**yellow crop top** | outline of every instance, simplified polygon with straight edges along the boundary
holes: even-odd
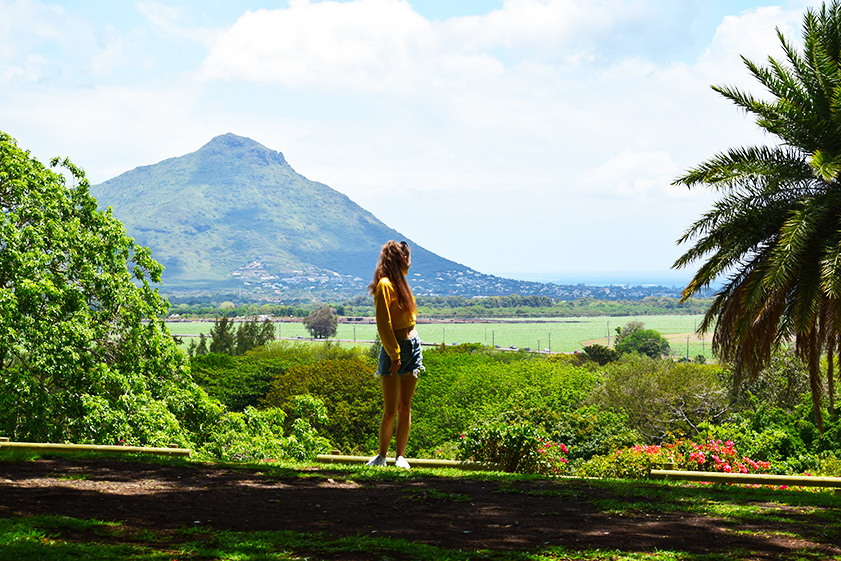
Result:
[[[404,309],[398,305],[394,287],[388,278],[383,277],[379,281],[373,295],[375,304],[375,312],[377,328],[382,344],[391,359],[396,361],[400,356],[400,348],[395,335],[395,330],[410,328],[414,326],[416,321],[416,314]]]

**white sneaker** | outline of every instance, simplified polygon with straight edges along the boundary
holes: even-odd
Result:
[[[369,466],[386,466],[386,458],[379,454],[369,460],[366,465]]]
[[[411,467],[407,461],[403,456],[398,456],[395,461],[395,466],[401,468],[407,469],[411,469]]]

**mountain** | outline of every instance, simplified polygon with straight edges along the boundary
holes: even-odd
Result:
[[[91,188],[101,207],[109,207],[139,244],[150,247],[154,256],[165,266],[164,288],[230,288],[259,286],[270,290],[274,284],[296,286],[323,284],[325,275],[330,284],[360,292],[370,279],[381,247],[389,239],[407,239],[337,191],[297,174],[281,154],[250,139],[227,133],[217,137],[193,153],[137,168]],[[467,267],[441,257],[408,240],[413,250],[412,273],[418,280],[472,273]]]
[[[283,155],[247,138],[225,133],[193,153],[137,168],[89,189],[101,208],[109,207],[139,244],[150,247],[153,256],[164,265],[162,293],[246,291],[255,300],[283,301],[298,298],[314,298],[326,301],[354,297],[364,293],[383,243],[391,239],[408,241],[413,249],[410,282],[417,295],[459,295],[467,297],[514,294],[547,296],[566,300],[587,296],[604,299],[639,298],[646,296],[674,296],[677,292],[656,288],[566,286],[513,280],[484,274],[430,252],[383,223],[342,194],[321,183],[311,181],[294,171]]]

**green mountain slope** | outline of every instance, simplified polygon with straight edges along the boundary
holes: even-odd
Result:
[[[283,286],[321,284],[326,276],[330,284],[358,293],[369,281],[381,246],[389,239],[407,239],[337,191],[297,174],[281,155],[248,138],[226,134],[214,139],[196,152],[135,169],[91,188],[101,207],[112,207],[114,214],[138,242],[151,248],[153,256],[165,265],[164,287],[216,288],[246,286],[268,292],[282,292]],[[413,272],[419,279],[475,274],[466,267],[438,256],[409,241],[413,248]]]

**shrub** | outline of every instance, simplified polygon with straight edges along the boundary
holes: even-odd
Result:
[[[793,349],[785,349],[775,353],[767,366],[752,378],[739,377],[732,367],[722,370],[721,375],[724,384],[730,388],[730,399],[733,406],[738,409],[753,410],[758,403],[792,412],[802,402],[803,394],[809,393],[808,369],[801,359],[797,357]]]
[[[646,478],[654,467],[660,464],[659,460],[644,451],[630,449],[626,451],[619,450],[610,454],[593,457],[577,467],[575,471],[576,475],[583,477],[608,478],[637,479]]]
[[[283,458],[293,459],[301,461],[313,459],[316,454],[329,451],[330,447],[329,442],[318,434],[307,418],[301,417],[293,420],[288,437],[284,435],[284,426],[287,416],[282,410],[275,408],[260,410],[250,407],[242,412],[230,412],[223,415],[212,429],[203,447],[197,452],[197,456],[226,461],[254,461]],[[296,401],[301,412],[314,409],[308,413],[317,413],[324,406],[310,397],[304,397]]]
[[[598,381],[598,374],[592,371],[528,354],[510,353],[491,350],[467,353],[438,348],[423,352],[427,372],[420,377],[413,402],[413,425],[410,445],[422,451],[431,453],[447,442],[454,441],[470,427],[487,419],[499,418],[503,413],[513,411],[552,411],[563,414],[582,405]]]
[[[836,477],[841,477],[841,459],[833,452],[823,452],[815,458],[816,461],[812,473],[817,476]]]
[[[260,403],[267,407],[277,407],[291,413],[295,405],[294,396],[307,394],[317,397],[324,402],[329,419],[324,423],[324,434],[336,446],[345,451],[360,451],[376,447],[377,432],[382,410],[381,388],[374,375],[375,369],[371,361],[362,358],[358,354],[350,358],[329,358],[316,362],[294,366],[278,374],[272,381],[266,396]]]
[[[719,440],[700,444],[689,441],[678,441],[672,444],[656,445],[639,445],[626,449],[622,449],[610,454],[593,457],[576,469],[576,475],[588,477],[643,478],[648,476],[652,469],[661,467],[665,464],[671,464],[673,469],[682,469],[692,471],[714,471],[726,473],[766,473],[771,469],[768,462],[756,461],[739,453],[732,441],[723,442]]]
[[[498,464],[504,471],[513,472],[548,474],[560,474],[566,471],[566,446],[552,441],[543,433],[534,426],[523,423],[511,423],[503,420],[474,426],[461,436],[458,449],[458,457],[463,460],[471,460]]]
[[[240,356],[232,356],[221,354],[214,354],[192,357],[191,362],[191,373],[193,380],[232,411],[242,411],[249,406],[257,408],[269,390],[272,380],[292,367],[335,358],[357,358],[361,356],[358,349],[348,349],[334,343],[314,344],[282,341],[255,348]]]
[[[248,407],[255,407],[266,393],[273,378],[287,368],[289,364],[282,360],[255,360],[247,355],[243,356],[233,356],[226,354],[211,353],[211,354],[194,356],[191,360],[191,373],[193,380],[207,391],[209,395],[223,403],[229,410],[241,412]]]
[[[727,412],[727,389],[721,385],[717,366],[675,362],[668,360],[656,360],[642,356],[627,357],[620,362],[610,363],[602,369],[602,384],[592,395],[591,402],[603,410],[621,411],[627,418],[629,428],[638,431],[650,442],[660,442],[673,438],[695,437],[699,432],[701,422],[714,423],[723,419]]]
[[[607,454],[614,450],[631,446],[643,440],[640,434],[627,426],[627,419],[623,414],[612,411],[603,411],[591,405],[563,413],[553,412],[545,414],[540,424],[553,440],[566,443],[570,449],[568,460],[585,460],[597,455]]]

